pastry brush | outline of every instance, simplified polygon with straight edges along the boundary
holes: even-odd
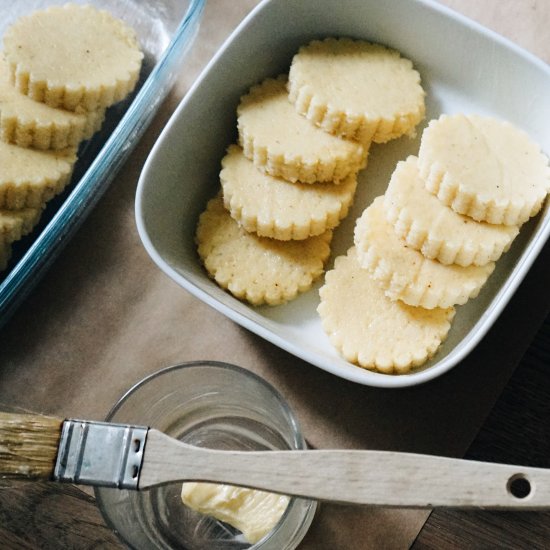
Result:
[[[234,451],[200,448],[183,443],[155,429],[139,426],[72,419],[64,420],[45,416],[0,413],[0,476],[37,479],[133,490],[144,490],[170,482],[203,481],[230,484],[300,497],[344,503],[384,506],[522,509],[542,509],[550,506],[550,470],[539,468],[480,462],[427,455],[373,450]]]

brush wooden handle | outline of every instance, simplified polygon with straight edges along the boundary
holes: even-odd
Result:
[[[140,489],[173,481],[200,481],[221,482],[303,497],[347,503],[407,507],[450,507],[463,508],[480,507],[510,509],[538,509],[550,507],[550,470],[395,452],[335,450],[244,452],[220,451],[188,446],[155,430],[149,430],[139,482]],[[514,495],[514,484],[524,482],[529,491],[523,498]]]
[[[0,475],[12,477],[43,478],[87,484],[144,489],[171,482],[200,481],[238,485],[301,497],[347,503],[385,506],[526,509],[550,509],[550,470],[545,469],[479,462],[424,455],[379,451],[330,450],[292,451],[224,451],[193,447],[176,440],[154,429],[97,422],[63,420],[49,417],[0,413]],[[525,495],[516,490],[516,483],[524,483],[526,490]],[[58,465],[76,474],[67,475],[57,472]]]
[[[0,474],[6,477],[13,477],[43,479],[49,479],[53,473],[60,439],[63,420],[46,416],[25,414],[7,413],[0,412]]]

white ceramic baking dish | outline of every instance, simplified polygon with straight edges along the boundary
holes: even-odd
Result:
[[[216,55],[179,106],[154,147],[141,175],[136,200],[136,215],[139,233],[147,250],[159,267],[181,286],[238,323],[293,354],[333,374],[361,384],[384,387],[401,387],[421,383],[440,375],[456,365],[479,343],[520,284],[550,234],[549,208],[525,225],[509,252],[498,261],[497,268],[478,297],[459,308],[448,338],[434,358],[419,370],[399,376],[370,372],[346,362],[332,347],[322,329],[316,310],[319,285],[289,304],[275,307],[252,307],[237,300],[216,286],[200,265],[193,239],[198,216],[218,189],[220,161],[227,146],[236,140],[236,107],[240,97],[254,82],[287,71],[296,48],[314,38],[343,35],[379,42],[399,50],[416,65],[427,93],[427,121],[444,113],[462,112],[488,114],[508,120],[527,131],[548,153],[550,149],[550,67],[494,33],[434,2],[413,0],[264,0],[239,26]],[[358,194],[352,211],[335,233],[331,263],[351,245],[354,222],[373,198],[383,193],[397,161],[418,151],[418,141],[405,138],[372,148],[368,168],[361,174]]]

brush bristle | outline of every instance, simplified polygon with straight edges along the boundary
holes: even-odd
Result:
[[[31,478],[51,478],[55,465],[63,421],[57,418],[37,415],[0,413],[0,475],[8,477]]]

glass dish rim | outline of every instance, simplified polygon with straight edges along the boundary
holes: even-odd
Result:
[[[291,422],[293,433],[293,443],[300,449],[306,448],[306,441],[302,433],[300,425],[295,415],[283,395],[273,385],[257,374],[252,371],[236,365],[222,361],[208,360],[193,360],[166,366],[147,375],[134,384],[121,395],[106,415],[105,420],[110,421],[114,415],[118,412],[125,402],[144,386],[156,379],[172,372],[195,367],[215,368],[229,370],[243,375],[249,377],[269,391],[279,403]]]

